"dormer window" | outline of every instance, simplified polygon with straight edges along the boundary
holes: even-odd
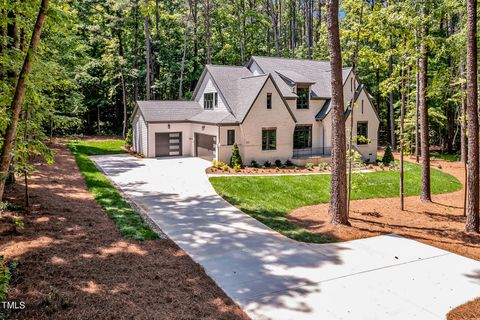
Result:
[[[296,103],[297,109],[308,109],[309,107],[309,87],[301,87],[297,88],[297,99]]]
[[[204,96],[204,109],[208,110],[212,110],[214,105],[214,100],[217,100],[215,99],[214,98],[214,93],[205,93]]]

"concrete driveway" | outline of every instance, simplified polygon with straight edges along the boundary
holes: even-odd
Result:
[[[138,159],[129,155],[110,155],[91,157],[95,162],[118,187],[139,206],[143,208],[165,233],[202,266],[223,290],[254,319],[422,319],[443,319],[449,310],[480,295],[480,262],[394,235],[382,236],[335,244],[306,244],[291,240],[273,231],[229,204],[216,194],[203,171],[210,163],[198,158],[152,159]]]

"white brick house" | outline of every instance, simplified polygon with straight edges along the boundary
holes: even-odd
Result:
[[[233,143],[237,143],[244,163],[248,164],[253,160],[259,162],[289,159],[298,164],[323,161],[331,153],[331,121],[330,104],[331,92],[329,63],[322,61],[302,60],[253,56],[246,67],[206,65],[190,101],[138,101],[132,116],[134,150],[148,157],[181,156],[199,156],[210,160],[214,159],[224,162],[229,162]],[[379,119],[369,95],[356,78],[350,68],[343,69],[346,124],[348,134],[351,114],[349,107],[350,102],[354,101],[354,135],[367,137],[367,142],[354,144],[354,148],[360,152],[365,160],[376,161]]]

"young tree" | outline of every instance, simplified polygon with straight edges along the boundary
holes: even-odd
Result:
[[[477,68],[478,64],[477,59],[477,0],[467,0],[467,55],[466,59],[467,89],[468,134],[468,159],[467,182],[466,180],[468,196],[466,215],[467,215],[466,228],[466,232],[479,232],[479,138],[478,131],[479,127],[478,118],[478,105]]]
[[[45,20],[46,16],[46,12],[48,8],[49,0],[42,0],[41,2],[29,47],[25,56],[23,66],[19,75],[14,95],[10,107],[11,119],[4,135],[4,142],[2,146],[0,157],[0,173],[1,177],[0,182],[0,201],[2,201],[4,192],[6,178],[7,178],[12,158],[12,151],[16,136],[17,127],[22,106],[25,95],[27,84],[27,79],[32,70],[34,59],[36,54],[36,50],[40,42],[40,38]]]
[[[346,189],[346,145],[343,88],[342,65],[338,17],[339,13],[339,5],[338,0],[327,0],[326,4],[327,8],[327,13],[328,45],[330,56],[332,99],[332,167],[329,212],[331,215],[331,223],[349,225],[347,208]]]

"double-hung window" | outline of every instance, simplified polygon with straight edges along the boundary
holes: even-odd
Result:
[[[209,110],[213,109],[214,103],[214,93],[205,93],[204,96],[204,109]]]
[[[276,128],[263,128],[262,131],[262,150],[276,150]]]
[[[297,101],[296,105],[297,109],[308,109],[309,107],[309,89],[308,87],[304,88],[306,87],[302,88],[297,88],[297,93],[296,91],[297,97]]]

